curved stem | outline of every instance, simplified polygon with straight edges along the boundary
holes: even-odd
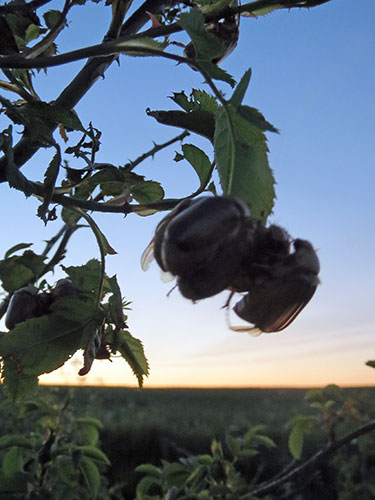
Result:
[[[349,443],[353,440],[363,435],[375,430],[375,420],[372,420],[363,426],[345,436],[337,441],[331,442],[328,445],[321,449],[314,455],[301,464],[295,467],[277,479],[269,482],[251,491],[251,494],[257,497],[262,497],[277,490],[281,486],[301,474],[305,472],[312,467],[317,467],[319,463],[343,446]]]

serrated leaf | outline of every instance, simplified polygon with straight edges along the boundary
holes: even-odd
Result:
[[[90,492],[92,496],[92,498],[96,499],[98,494],[99,489],[101,480],[100,477],[100,473],[95,463],[91,460],[85,457],[81,461],[80,465],[80,469],[84,477]]]
[[[28,248],[34,244],[32,243],[19,243],[8,249],[4,255],[4,260],[9,258],[11,255],[19,250],[23,249]]]
[[[224,195],[237,197],[243,200],[249,205],[253,218],[265,221],[272,210],[275,196],[274,186],[275,182],[272,172],[269,166],[267,156],[268,150],[264,134],[258,129],[247,122],[234,112],[229,106],[227,110],[223,109],[218,114],[216,119],[215,138],[214,142],[216,162]]]
[[[161,184],[155,181],[148,180],[134,185],[130,189],[131,194],[136,201],[141,204],[150,203],[163,199],[165,194]]]
[[[155,110],[156,111],[147,110],[147,115],[156,119],[159,123],[185,129],[203,136],[212,141],[214,136],[215,126],[215,122],[214,115],[209,112],[201,110],[194,110],[188,113],[175,110],[171,111]]]
[[[255,108],[245,105],[241,105],[238,110],[239,115],[246,120],[251,124],[263,131],[270,131],[275,133],[279,133],[279,130],[275,128],[272,124],[265,119],[262,113]]]
[[[182,147],[185,159],[191,164],[198,176],[200,180],[200,187],[204,187],[208,182],[211,175],[212,169],[211,163],[207,155],[199,148],[194,145],[190,144],[184,144]]]
[[[283,8],[284,7],[280,4],[275,4],[275,5],[268,7],[246,11],[246,10],[241,12],[241,16],[246,17],[258,17],[269,14],[270,13],[276,10]]]
[[[2,285],[5,290],[12,293],[38,278],[44,267],[44,263],[45,257],[36,254],[30,250],[26,250],[21,256],[12,256],[0,261],[0,280],[2,281]]]
[[[2,379],[5,393],[9,399],[16,403],[34,395],[38,387],[38,377],[34,376],[27,376],[20,371],[17,363],[12,360],[2,359],[3,366],[2,369]]]
[[[143,387],[143,378],[149,374],[149,368],[147,359],[145,355],[142,342],[134,337],[126,330],[120,330],[116,336],[117,345],[116,348],[127,362],[131,368],[138,381],[139,386]]]
[[[250,81],[251,75],[251,69],[250,69],[245,72],[245,73],[236,87],[229,102],[231,104],[235,111],[237,111],[242,102],[247,90]]]
[[[189,112],[193,110],[194,108],[194,102],[191,100],[189,100],[185,93],[182,91],[178,93],[173,93],[173,95],[168,97],[171,99],[182,108],[185,112]]]
[[[94,292],[98,287],[101,275],[101,266],[98,260],[92,259],[85,264],[81,266],[68,266],[70,267],[61,266],[62,268],[70,278],[77,289],[83,292],[90,293]]]
[[[236,81],[228,72],[224,70],[216,64],[211,62],[205,61],[199,63],[200,65],[212,79],[223,81],[229,84],[232,88],[236,85]]]
[[[14,375],[15,370],[19,376],[32,377],[37,377],[43,373],[48,373],[61,366],[78,349],[83,345],[81,339],[83,332],[83,328],[94,315],[95,307],[93,303],[81,300],[76,297],[65,297],[56,301],[51,307],[51,313],[42,317],[31,319],[17,325],[5,336],[0,341],[0,354],[4,359],[4,369],[3,378],[7,382],[9,390],[13,392],[20,389],[10,387],[7,378]],[[12,370],[9,374],[8,369]]]
[[[99,185],[101,190],[104,195],[112,196],[116,196],[124,192],[125,185],[124,178],[122,174],[119,169],[113,166],[109,166],[104,168],[97,172],[93,175],[87,180],[90,186],[90,190],[92,191]]]

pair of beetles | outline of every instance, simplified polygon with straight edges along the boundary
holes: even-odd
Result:
[[[143,268],[147,268],[149,262],[153,256],[162,270],[177,277],[177,286],[183,296],[194,301],[209,297],[228,289],[231,293],[226,305],[229,308],[230,299],[237,292],[244,294],[234,307],[234,311],[240,318],[253,325],[247,328],[239,327],[231,327],[235,330],[244,330],[254,334],[280,331],[289,326],[313,296],[319,283],[318,277],[320,266],[316,253],[310,242],[300,239],[292,240],[286,230],[277,225],[263,226],[260,221],[254,220],[247,205],[239,199],[218,196],[184,200],[161,221],[156,229],[155,236],[142,257]]]

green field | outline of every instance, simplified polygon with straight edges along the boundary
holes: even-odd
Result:
[[[124,484],[124,495],[130,499],[136,482],[139,478],[133,471],[137,465],[148,462],[159,464],[161,459],[173,461],[182,456],[209,452],[212,438],[225,442],[225,433],[234,426],[244,431],[250,427],[259,424],[266,425],[266,432],[277,444],[277,450],[264,450],[263,455],[254,460],[249,471],[249,476],[261,472],[260,477],[269,478],[292,460],[288,450],[287,441],[290,428],[289,421],[298,414],[311,414],[308,402],[305,398],[306,390],[302,389],[145,389],[141,390],[122,388],[75,388],[73,392],[73,405],[79,415],[93,415],[101,420],[104,426],[101,438],[102,446],[112,462],[111,481],[116,482],[122,480]],[[359,408],[367,414],[369,418],[375,418],[375,388],[344,389],[345,398],[354,399]],[[319,433],[308,438],[305,447],[305,457],[313,453],[320,438]],[[337,497],[324,485],[325,495],[324,500]],[[57,388],[53,389],[61,398],[67,389]],[[317,498],[306,494],[300,498]],[[339,500],[351,500],[348,496]]]
[[[135,487],[141,476],[133,471],[138,464],[147,463],[160,465],[161,460],[174,461],[180,457],[196,454],[209,453],[211,441],[215,438],[225,443],[225,434],[231,429],[246,431],[249,427],[259,424],[266,425],[265,433],[275,441],[277,448],[266,450],[253,460],[246,471],[250,479],[256,474],[258,481],[267,480],[292,461],[287,445],[291,419],[299,414],[311,414],[309,403],[305,398],[306,390],[298,389],[146,389],[142,390],[123,388],[90,388],[40,387],[40,395],[51,397],[58,403],[69,400],[68,410],[78,417],[90,416],[99,419],[104,424],[100,436],[100,445],[111,461],[112,466],[108,472],[109,485],[121,485],[119,498],[130,499],[135,498]],[[356,500],[375,498],[367,491],[363,494],[363,477],[358,475],[358,468],[368,473],[370,469],[375,471],[375,441],[373,435],[365,438],[367,445],[363,457],[353,456],[349,446],[341,455],[339,469],[350,464],[355,469],[346,471],[345,481],[350,482],[350,487],[344,486],[349,495],[338,494],[337,465],[333,473],[329,467],[322,468],[318,477],[313,477],[312,488],[303,490],[302,496],[294,494],[280,497],[292,500],[323,499],[351,500],[356,494]],[[353,400],[366,419],[375,418],[375,388],[343,389],[345,399]],[[304,451],[305,458],[314,453],[324,442],[323,433],[312,434],[306,441]],[[3,421],[0,427],[5,433],[9,431]]]

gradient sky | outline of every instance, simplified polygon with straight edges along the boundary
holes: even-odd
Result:
[[[342,385],[375,385],[375,371],[365,366],[364,362],[375,357],[374,332],[375,262],[375,203],[374,199],[375,163],[374,117],[375,113],[375,0],[334,0],[328,4],[309,10],[280,11],[258,19],[241,19],[240,40],[237,48],[222,65],[238,80],[250,66],[254,73],[244,103],[260,109],[268,120],[280,129],[280,135],[269,134],[269,159],[277,181],[277,198],[271,221],[284,226],[292,236],[311,240],[321,260],[321,285],[310,303],[292,325],[282,332],[253,338],[247,334],[231,332],[227,327],[225,310],[220,309],[227,297],[224,293],[193,305],[175,291],[166,297],[172,285],[162,283],[156,262],[146,274],[140,268],[140,256],[152,237],[160,215],[147,218],[106,214],[93,216],[119,254],[107,259],[107,274],[117,274],[124,296],[133,303],[128,319],[131,333],[142,340],[152,369],[144,387],[165,386],[319,386],[331,383]],[[205,87],[199,74],[170,61],[122,56],[120,67],[114,64],[76,108],[85,126],[90,121],[103,132],[101,150],[96,160],[121,165],[152,147],[152,140],[160,143],[178,134],[178,130],[157,125],[144,109],[173,109],[173,103],[167,96],[179,91]],[[0,214],[3,230],[0,252],[21,241],[34,242],[35,252],[43,248],[42,240],[49,239],[58,229],[57,223],[50,223],[47,228],[35,216],[37,202],[0,184],[4,210]],[[60,52],[99,42],[110,20],[110,8],[88,3],[84,8],[76,7],[70,15],[71,25],[58,39]],[[63,383],[136,385],[130,369],[123,360],[95,362],[90,374],[83,379],[75,376],[83,360],[80,354],[58,371],[40,378],[44,383]],[[175,145],[144,164],[138,172],[164,184],[167,196],[183,197],[197,188],[197,177],[185,164],[172,162],[179,145]],[[36,86],[43,100],[54,99],[83,63],[79,62],[61,68],[50,68],[46,76],[41,72]],[[99,254],[95,242],[88,229],[73,237],[65,265],[77,265]],[[31,178],[40,180],[51,153],[43,150],[36,155],[25,169]],[[212,146],[200,137],[190,140],[212,154]],[[58,272],[47,277],[53,283],[59,276]],[[70,166],[79,168],[81,164],[72,162]],[[5,120],[0,117],[0,126],[5,126]]]

